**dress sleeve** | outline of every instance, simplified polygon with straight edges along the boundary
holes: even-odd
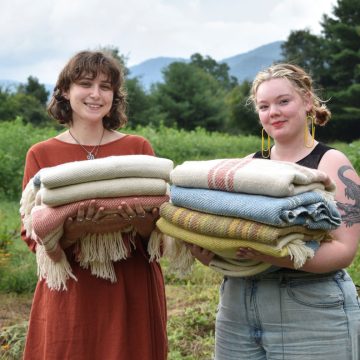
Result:
[[[22,187],[23,190],[32,177],[40,170],[40,167],[36,159],[34,152],[30,149],[27,154],[26,159],[23,178]],[[23,223],[21,220],[21,237],[23,241],[27,244],[31,251],[35,252],[36,246],[36,242],[28,236],[26,236],[26,232],[23,225]]]
[[[143,149],[142,150],[144,155],[151,155],[155,156],[155,153],[150,143],[147,139],[144,139],[143,145]]]

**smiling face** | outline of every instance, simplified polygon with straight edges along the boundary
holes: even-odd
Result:
[[[69,100],[72,110],[72,122],[87,121],[91,121],[95,122],[100,121],[109,113],[112,105],[114,93],[112,86],[106,75],[100,73],[94,78],[86,75],[70,85],[70,89],[62,95]]]
[[[304,130],[306,119],[306,113],[311,110],[311,101],[308,95],[301,96],[289,80],[282,78],[275,78],[262,82],[259,86],[257,90],[255,99],[260,121],[266,132],[275,140],[287,140],[291,141],[297,137],[303,137]]]

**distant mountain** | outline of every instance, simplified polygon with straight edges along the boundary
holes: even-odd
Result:
[[[218,62],[223,62],[228,64],[230,68],[230,74],[236,77],[240,83],[246,79],[251,81],[258,71],[281,59],[281,45],[284,41],[277,41],[259,47],[245,53],[221,60]],[[162,70],[173,62],[178,61],[188,62],[190,59],[165,57],[158,57],[143,62],[137,65],[130,67],[130,77],[139,77],[145,89],[149,89],[152,84],[163,81]]]
[[[158,57],[151,59],[147,60],[137,65],[135,65],[129,68],[130,72],[129,78],[138,77],[145,88],[148,89],[150,88],[151,84],[164,81],[163,80],[162,70],[170,64],[174,62],[181,62],[181,61],[185,62],[190,61],[182,58],[162,57]]]
[[[221,62],[227,63],[230,68],[230,74],[236,77],[240,83],[245,80],[251,81],[254,78],[258,71],[271,65],[272,63],[281,59],[281,45],[284,41],[279,41],[264,45],[243,54],[241,54],[222,60]]]
[[[11,92],[16,92],[17,89],[19,85],[24,84],[28,81],[26,81],[22,82],[13,80],[1,79],[0,80],[0,87],[5,90],[9,90]],[[42,84],[44,85],[46,90],[49,92],[49,96],[51,96],[52,92],[53,92],[54,86],[53,84]]]
[[[257,72],[262,69],[281,59],[281,45],[284,41],[277,41],[256,48],[248,52],[221,60],[218,62],[223,62],[228,64],[230,68],[230,74],[236,77],[240,83],[246,79],[251,81]],[[171,57],[159,57],[147,60],[137,65],[129,67],[130,73],[129,77],[131,78],[138,77],[145,89],[149,90],[151,85],[152,84],[163,81],[163,77],[162,70],[174,61],[190,62],[190,59]],[[5,89],[8,88],[15,91],[20,82],[8,80],[0,80],[0,87]],[[48,84],[44,84],[51,97],[54,85]]]

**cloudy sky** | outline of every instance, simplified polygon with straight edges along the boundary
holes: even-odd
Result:
[[[331,15],[335,0],[125,0],[0,0],[0,79],[25,81],[29,75],[35,76],[43,83],[54,83],[59,72],[65,63],[75,52],[85,49],[94,49],[100,46],[113,46],[118,48],[120,52],[128,57],[128,67],[149,59],[161,56],[189,58],[191,54],[198,52],[219,60],[249,51],[259,46],[278,40],[286,40],[291,30],[298,30],[308,28],[315,34],[319,34],[321,29],[320,23],[323,14]]]

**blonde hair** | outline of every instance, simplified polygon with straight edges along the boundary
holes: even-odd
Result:
[[[283,63],[279,63],[271,66],[266,69],[259,72],[253,81],[250,92],[249,101],[251,101],[256,109],[256,94],[260,85],[264,82],[273,79],[288,79],[297,92],[302,96],[306,94],[310,94],[313,104],[311,111],[307,114],[315,117],[315,124],[322,126],[326,124],[331,119],[331,113],[324,101],[317,96],[314,91],[312,78],[300,67],[295,65]]]

